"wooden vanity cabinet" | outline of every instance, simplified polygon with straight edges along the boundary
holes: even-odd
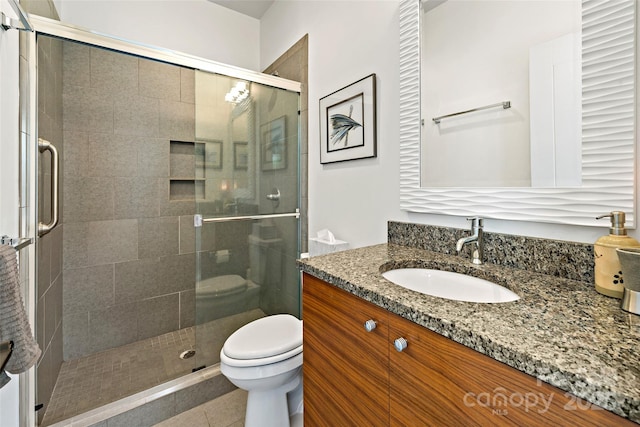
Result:
[[[632,426],[637,424],[596,406],[489,357],[378,307],[305,273],[303,287],[304,346],[303,354],[304,398],[304,422],[306,427],[325,426],[527,426]],[[401,337],[407,341],[407,347],[399,353],[395,348],[394,340]],[[363,323],[370,318],[378,322],[373,332],[366,332]]]
[[[389,357],[387,311],[330,285],[312,276],[305,275],[303,287],[303,352],[304,426],[387,426],[389,417],[388,383],[389,379],[388,361]],[[377,326],[370,332],[365,331],[364,324],[367,320],[374,320]]]
[[[530,426],[609,426],[638,425],[500,362],[396,315],[390,315],[389,322],[390,341],[402,336],[407,342],[407,348],[400,352],[390,351],[390,426],[449,426],[453,425]]]

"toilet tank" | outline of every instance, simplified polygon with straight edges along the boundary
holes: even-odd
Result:
[[[282,239],[278,237],[272,238],[263,238],[252,233],[249,237],[249,266],[248,279],[261,286],[267,286],[279,283],[282,279],[282,257],[283,243]]]

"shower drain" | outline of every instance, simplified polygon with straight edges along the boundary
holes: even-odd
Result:
[[[192,357],[196,354],[196,351],[194,350],[187,350],[183,352],[182,352],[179,357],[182,359],[188,359]]]

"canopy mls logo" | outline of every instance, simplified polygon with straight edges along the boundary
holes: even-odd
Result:
[[[463,402],[466,407],[485,407],[491,409],[493,415],[504,416],[508,415],[509,408],[524,408],[525,412],[535,412],[543,414],[549,411],[556,394],[555,392],[548,393],[532,391],[524,393],[518,392],[508,392],[504,387],[496,387],[492,391],[479,393],[467,392],[463,398]],[[592,403],[575,396],[569,392],[566,392],[562,395],[569,400],[563,405],[563,409],[568,411],[585,410],[602,410],[604,409]],[[541,379],[536,379],[537,385],[539,388],[542,383]]]

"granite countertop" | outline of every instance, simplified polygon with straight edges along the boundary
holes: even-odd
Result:
[[[640,317],[620,310],[618,300],[597,294],[592,284],[492,264],[472,265],[468,259],[399,245],[382,244],[299,260],[301,270],[453,340],[631,420],[640,423]],[[521,298],[515,302],[494,304],[462,302],[433,297],[402,288],[384,279],[380,272],[403,267],[437,268],[471,275],[493,281],[516,292]]]

